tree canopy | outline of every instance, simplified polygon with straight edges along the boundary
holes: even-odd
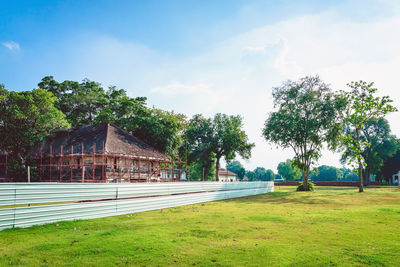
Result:
[[[212,118],[205,118],[201,115],[194,115],[192,119],[189,122],[185,136],[187,139],[189,151],[193,151],[192,155],[201,158],[208,158],[211,154],[215,155],[216,180],[219,181],[218,171],[220,164],[220,160],[223,156],[228,163],[235,158],[237,154],[244,158],[249,158],[251,154],[251,150],[254,144],[248,142],[247,134],[242,129],[242,118],[239,116],[230,116],[218,113]]]
[[[328,85],[323,82],[318,76],[312,77],[308,76],[296,81],[287,81],[282,86],[273,89],[274,107],[278,109],[270,113],[263,130],[263,135],[268,142],[279,145],[284,148],[291,148],[295,154],[293,164],[303,171],[303,187],[308,191],[308,178],[311,164],[314,164],[320,157],[323,144],[327,143],[329,148],[335,149],[341,128],[339,117],[339,111],[345,103],[340,99],[335,97]]]
[[[392,100],[387,96],[380,97],[376,95],[377,90],[374,86],[374,83],[368,83],[364,81],[350,82],[348,86],[351,90],[347,92],[343,91],[340,93],[341,98],[347,100],[347,105],[343,112],[344,122],[346,127],[341,139],[341,146],[345,153],[346,157],[350,163],[358,164],[359,186],[359,192],[363,192],[363,179],[362,181],[363,168],[368,166],[367,160],[368,152],[373,152],[373,148],[369,150],[372,144],[366,137],[371,133],[368,128],[373,126],[372,124],[367,128],[368,124],[384,117],[387,113],[397,111],[395,107],[391,105]]]
[[[125,130],[136,136],[145,142],[150,144],[158,150],[171,156],[177,156],[178,149],[182,144],[182,139],[181,135],[185,127],[186,119],[184,115],[158,109],[146,107],[146,97],[129,97],[124,89],[117,89],[114,85],[105,90],[99,83],[85,79],[81,82],[73,81],[66,81],[59,83],[51,76],[47,76],[39,83],[39,87],[53,93],[57,98],[55,105],[65,114],[67,119],[73,127],[77,127],[88,124],[114,123]]]
[[[246,172],[245,176],[250,180],[248,181],[252,181],[256,180],[256,175],[254,171],[246,171]]]
[[[264,177],[265,179],[265,181],[271,181],[275,180],[276,175],[275,174],[271,169],[267,169]]]
[[[332,166],[322,165],[317,168],[317,172],[313,172],[311,175],[312,182],[313,181],[338,181],[343,180],[343,174],[342,170]]]
[[[289,159],[284,162],[280,162],[278,165],[277,170],[278,168],[278,173],[281,177],[287,181],[292,181],[301,179],[301,173],[299,169],[295,166],[293,164],[292,160]]]
[[[31,91],[17,92],[5,90],[4,85],[0,85],[0,150],[6,151],[12,155],[12,159],[17,161],[20,166],[24,166],[29,154],[33,148],[37,146],[48,136],[54,133],[55,131],[69,126],[64,114],[54,106],[57,99],[53,94],[42,89],[35,89]]]
[[[378,173],[379,176],[386,178],[390,177],[394,174],[399,172],[400,170],[400,148],[399,146],[396,152],[396,153],[389,157],[385,159],[383,165]],[[400,144],[400,140],[397,140],[398,144]]]
[[[226,165],[227,170],[228,170],[236,174],[241,181],[245,175],[246,172],[244,168],[240,162],[236,160],[233,161]]]

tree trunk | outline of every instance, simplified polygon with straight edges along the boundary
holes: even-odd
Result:
[[[220,157],[217,157],[216,160],[216,181],[219,181],[219,172],[218,172],[220,164]]]
[[[359,192],[363,192],[364,191],[363,186],[363,180],[362,173],[363,167],[361,161],[361,159],[358,160],[359,168]]]
[[[307,166],[303,173],[303,186],[305,189],[305,191],[309,191],[308,180],[308,169]]]
[[[358,158],[359,170],[358,172],[359,176],[359,192],[363,192],[364,191],[363,188],[363,168],[360,156],[360,154]],[[358,142],[360,140],[360,136],[359,134],[360,128],[356,128],[356,134]]]
[[[368,185],[370,180],[370,168],[366,167],[365,170],[364,185]]]

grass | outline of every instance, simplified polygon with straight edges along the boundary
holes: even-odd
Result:
[[[317,187],[316,192],[296,192],[294,187],[277,187],[274,193],[147,212],[97,219],[55,223],[23,229],[8,229],[0,232],[0,266],[124,266],[128,265],[143,266],[400,266],[400,189],[392,187],[367,188],[365,193],[357,193],[357,188],[345,187]]]

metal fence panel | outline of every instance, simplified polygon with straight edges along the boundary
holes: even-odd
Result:
[[[265,182],[251,182],[229,183],[205,182],[188,182],[184,183],[164,183],[124,184],[88,184],[74,183],[68,184],[46,183],[29,183],[0,184],[0,206],[9,205],[24,205],[42,203],[51,203],[72,201],[80,201],[102,199],[107,199],[124,198],[145,196],[173,194],[221,190],[242,189],[263,187]]]
[[[0,206],[41,203],[49,203],[71,201],[76,203],[56,204],[49,204],[41,206],[16,207],[0,209],[0,229],[15,227],[27,227],[33,225],[60,221],[95,218],[160,209],[204,202],[252,195],[273,192],[274,188],[273,182],[245,182],[231,183],[209,182],[188,182],[184,183],[111,184],[45,184],[41,183],[31,184],[0,184]],[[102,200],[90,202],[75,202],[83,200]]]

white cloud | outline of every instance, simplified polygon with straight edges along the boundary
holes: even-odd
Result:
[[[268,114],[272,109],[271,89],[287,79],[296,79],[304,75],[319,74],[324,81],[331,84],[334,89],[343,89],[348,81],[361,79],[374,81],[383,94],[389,95],[400,108],[400,92],[397,88],[400,63],[400,15],[387,17],[381,16],[370,21],[353,21],[343,17],[339,11],[333,10],[319,14],[295,17],[246,32],[216,44],[208,51],[181,57],[171,57],[145,46],[121,41],[107,37],[96,38],[90,37],[91,41],[84,45],[72,62],[82,62],[74,71],[84,73],[84,77],[125,88],[133,95],[144,95],[149,97],[149,103],[158,107],[183,113],[189,116],[199,112],[211,117],[216,112],[242,115],[244,119],[244,126],[250,140],[256,143],[252,159],[244,165],[248,168],[259,166],[275,169],[279,162],[294,155],[289,151],[267,145],[261,136],[261,130]],[[340,155],[325,151],[320,164],[339,165]],[[400,137],[399,113],[389,115],[393,132]]]
[[[2,45],[11,51],[19,51],[20,49],[20,45],[17,43],[13,41],[8,41],[10,42],[2,42]]]
[[[171,95],[171,96],[179,94],[184,94],[193,95],[201,94],[208,95],[210,96],[215,95],[213,91],[210,90],[208,85],[204,84],[186,85],[183,84],[178,82],[174,82],[165,86],[159,87],[154,87],[149,90],[153,93],[159,93],[165,95]]]

